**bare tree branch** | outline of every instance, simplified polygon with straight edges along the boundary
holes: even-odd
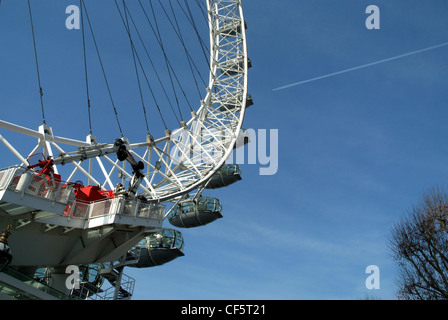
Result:
[[[398,297],[402,299],[448,300],[448,192],[438,187],[426,192],[418,203],[408,212],[408,216],[396,224],[392,229],[389,241],[389,246],[400,269]]]

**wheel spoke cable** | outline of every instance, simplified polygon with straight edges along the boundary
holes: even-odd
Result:
[[[161,111],[154,92],[144,69],[142,63],[136,50],[133,42],[131,40],[131,46],[134,54],[138,61],[143,74],[154,101],[157,108],[162,121],[166,131],[168,128],[166,122]],[[120,9],[116,1],[116,0],[115,1],[115,3],[120,16],[123,24],[128,34],[128,37],[131,37],[129,28],[127,26]],[[131,15],[131,21],[134,23]],[[129,10],[128,13],[130,14]],[[126,6],[125,9],[126,11]]]
[[[123,9],[125,16],[126,24],[126,28],[130,42],[133,60],[137,81],[142,108],[144,115],[148,137],[150,133],[147,115],[142,90],[138,69],[136,61],[136,54],[134,45],[131,34],[129,25],[128,12],[127,7],[125,3],[125,0],[123,0]],[[115,4],[116,4],[118,9],[118,5],[116,1],[115,0]]]
[[[164,51],[162,50],[163,51],[165,60],[175,79],[181,91],[190,110],[190,111],[194,111],[185,92],[180,82],[168,57]],[[162,44],[152,23],[148,16],[148,15],[140,0],[138,0],[146,19],[158,42],[160,47],[162,47]]]
[[[196,0],[195,1],[199,8],[201,12],[203,17],[204,17],[205,22],[208,26],[209,21],[207,13],[207,9],[205,4],[202,1]]]
[[[198,30],[193,16],[188,3],[187,0],[184,0],[188,13],[188,16],[187,14],[181,5],[180,6],[179,0],[176,0],[189,21],[192,26],[194,30],[200,45],[206,62],[210,70],[209,56],[208,58],[206,47],[207,47],[204,42],[204,41],[200,35]]]
[[[174,24],[173,22],[162,3],[159,1],[160,5],[162,8],[166,16],[178,38],[184,50],[185,55],[187,59],[190,70],[197,90],[200,98],[201,96],[201,92],[200,92],[198,83],[193,68],[195,69],[202,81],[205,87],[206,86],[207,86],[199,71],[188,50],[185,44],[185,43],[175,12],[171,2],[171,0],[169,2],[174,21]]]
[[[122,137],[124,137],[122,129],[120,123],[117,110],[112,96],[109,84],[107,78],[103,63],[101,57],[98,46],[90,20],[86,6],[84,0],[81,0],[86,16],[88,24],[92,38],[96,51],[99,61],[102,72],[106,85],[109,96],[113,109],[118,127],[119,130]]]
[[[28,5],[29,13],[31,28],[34,49],[35,63],[36,67],[37,75],[39,90],[40,99],[42,116],[43,120],[43,123],[46,124],[45,117],[44,107],[43,98],[43,90],[41,84],[40,74],[39,67],[37,50],[36,43],[34,28],[32,13],[30,2],[30,0],[28,0]]]
[[[157,36],[162,51],[165,59],[165,63],[169,76],[170,82],[178,109],[181,119],[183,120],[182,114],[180,108],[179,102],[172,78],[172,73],[169,71],[171,70],[168,64],[167,56],[163,43],[161,35],[156,16],[153,5],[151,0],[149,0],[150,5],[158,37]]]
[[[130,12],[128,7],[126,5],[127,12],[141,43],[143,48],[150,63],[152,67],[160,85],[168,102],[172,109],[172,104],[170,99],[157,70],[148,50],[135,22]],[[143,73],[144,73],[146,79],[146,74],[143,67],[141,62],[139,58],[139,63]],[[136,50],[135,53],[136,52],[137,59],[138,58],[138,54]],[[160,114],[160,110],[158,106],[159,112]],[[134,47],[134,51],[135,50],[135,46]],[[149,82],[148,80],[148,84],[149,86]],[[162,114],[161,117],[163,117]]]
[[[90,134],[92,134],[92,130],[91,111],[91,103],[89,90],[88,73],[87,63],[86,50],[85,39],[84,22],[83,11],[82,0],[80,0],[80,17],[81,23],[82,37],[83,51],[84,67],[85,75],[86,95],[87,103],[89,128]]]

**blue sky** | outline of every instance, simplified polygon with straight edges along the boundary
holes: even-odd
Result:
[[[446,87],[448,46],[282,90],[274,91],[278,87],[385,59],[447,42],[446,18],[448,3],[444,0],[417,1],[293,0],[244,0],[249,55],[253,66],[249,75],[249,91],[256,103],[247,112],[244,128],[279,130],[278,172],[271,176],[260,176],[260,165],[242,164],[243,180],[227,188],[206,193],[222,200],[224,218],[202,228],[181,230],[186,243],[185,256],[161,267],[146,269],[127,269],[126,273],[136,279],[135,299],[361,299],[368,297],[395,299],[397,271],[386,242],[392,227],[418,199],[424,190],[436,185],[445,186],[448,174]],[[87,135],[85,95],[78,33],[65,29],[65,6],[78,2],[66,0],[34,7],[40,54],[45,103],[48,109],[47,120],[57,134],[82,139]],[[0,75],[2,119],[33,128],[41,124],[41,120],[26,3],[3,0],[0,9]],[[99,33],[103,32],[106,62],[122,59],[109,73],[112,79],[131,76],[133,71],[126,47],[115,46],[114,37],[123,31],[121,25],[105,19],[97,20]],[[95,98],[95,133],[103,141],[119,137],[107,98],[98,94]],[[122,115],[125,134],[135,140],[143,140],[146,133],[139,117],[127,109]],[[135,86],[126,83],[113,87],[120,108],[137,108]],[[365,8],[372,3],[380,8],[381,29],[367,30]],[[380,270],[380,290],[368,290],[365,285],[367,265],[377,265]],[[115,9],[103,0],[91,6],[105,17]],[[9,166],[14,159],[5,154],[2,167]],[[100,93],[104,88],[98,79],[95,89]],[[2,132],[12,142],[16,137]],[[43,14],[54,18],[41,19]],[[142,128],[134,131],[137,122]]]

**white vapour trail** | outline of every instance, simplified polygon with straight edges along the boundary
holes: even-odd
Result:
[[[327,78],[345,73],[353,71],[383,63],[413,55],[432,50],[440,48],[446,46],[448,46],[448,42],[441,44],[410,52],[396,56],[388,58],[362,65],[350,68],[336,72],[324,75],[294,83],[283,86],[273,89],[273,91],[277,91],[285,89],[307,83]]]

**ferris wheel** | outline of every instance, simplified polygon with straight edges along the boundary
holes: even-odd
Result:
[[[208,82],[195,109],[190,106],[190,119],[179,121],[177,128],[171,129],[165,125],[165,130],[154,136],[148,132],[142,141],[130,141],[125,136],[111,141],[100,142],[91,132],[84,141],[56,134],[44,120],[37,131],[0,119],[0,128],[38,139],[37,145],[28,153],[22,154],[7,136],[0,135],[0,141],[19,160],[19,164],[0,171],[0,228],[11,230],[10,244],[14,257],[12,264],[20,267],[41,266],[61,267],[71,264],[84,265],[130,259],[129,257],[146,247],[149,253],[153,241],[143,237],[175,238],[179,241],[180,233],[161,227],[167,217],[175,227],[193,227],[206,224],[220,217],[220,205],[214,198],[202,197],[203,190],[223,187],[241,179],[239,169],[225,163],[244,134],[242,127],[246,109],[253,103],[248,93],[248,71],[251,65],[247,52],[246,27],[241,0],[195,0],[194,4],[200,9],[207,22],[209,39],[208,66]],[[124,0],[121,9],[114,0],[128,35],[136,65],[140,61],[130,27],[134,22]],[[196,25],[187,0],[182,12],[197,32]],[[84,24],[90,23],[85,0],[80,0],[80,8],[85,11]],[[172,26],[185,48],[176,17]],[[60,175],[61,166],[74,168],[65,176]],[[129,265],[140,266],[146,264],[134,259]],[[166,247],[162,250],[177,249],[175,257],[182,255],[178,248]],[[42,105],[42,89],[39,82],[40,95]],[[146,243],[136,250],[137,243]],[[87,185],[78,178],[83,175]],[[52,251],[45,247],[51,242]],[[30,0],[28,5],[32,24]],[[166,211],[167,202],[173,205]],[[167,70],[173,69],[168,61]],[[159,1],[166,16],[167,11]],[[158,41],[163,50],[159,33]],[[190,193],[196,194],[189,200]],[[41,155],[37,161],[34,155]],[[140,8],[145,8],[139,0]]]
[[[92,169],[82,170],[76,162],[94,158],[103,159],[107,162],[112,162],[107,155],[122,150],[124,159],[127,151],[146,170],[142,170],[140,190],[148,200],[160,202],[178,197],[204,185],[224,163],[232,151],[241,131],[246,107],[251,103],[247,93],[247,79],[250,63],[247,54],[245,27],[241,1],[206,1],[208,15],[210,44],[209,82],[196,110],[191,110],[191,118],[187,121],[182,121],[177,129],[168,129],[157,138],[148,135],[143,142],[130,143],[125,137],[117,143],[100,144],[93,136],[89,135],[87,141],[80,141],[54,135],[50,126],[44,125],[37,131],[26,129],[1,120],[0,124],[2,128],[13,130],[39,138],[39,143],[44,149],[44,155],[52,157],[54,165],[73,163],[76,170],[81,170],[90,180],[104,188],[114,189],[115,185],[111,181],[109,172],[102,170],[105,176],[101,179],[91,176]],[[113,160],[112,166],[129,179],[133,179],[132,167],[127,171]],[[69,151],[62,148],[60,143],[81,148],[75,151]],[[24,156],[19,158],[24,166],[30,165]]]

